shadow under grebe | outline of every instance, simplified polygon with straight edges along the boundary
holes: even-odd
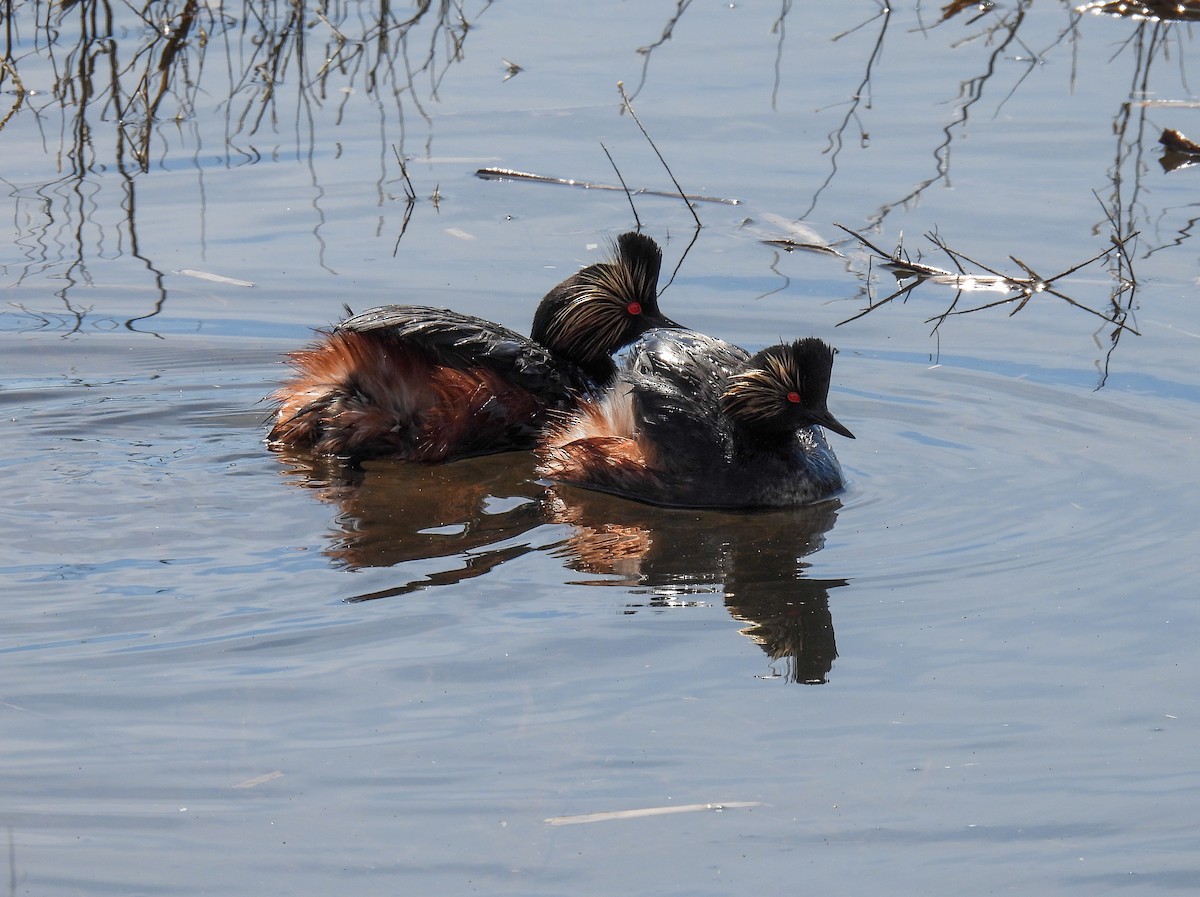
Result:
[[[773,662],[782,661],[787,669],[778,675],[796,683],[825,684],[837,652],[828,591],[849,584],[845,579],[810,579],[803,574],[809,565],[803,558],[823,548],[825,535],[834,526],[841,503],[836,499],[797,508],[751,512],[669,509],[630,502],[610,495],[562,486],[551,486],[547,510],[552,521],[571,524],[575,531],[559,551],[573,570],[614,577],[598,584],[617,584],[650,597],[645,605],[631,604],[628,609],[698,603],[697,595],[721,595],[730,615],[747,625],[739,631],[757,643]]]

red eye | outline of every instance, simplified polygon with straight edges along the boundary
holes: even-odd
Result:
[[[627,305],[627,311],[632,315],[640,315],[642,312],[642,305],[634,300]]]
[[[797,404],[801,402],[801,397],[799,392],[792,390],[787,395],[787,400],[791,403]]]

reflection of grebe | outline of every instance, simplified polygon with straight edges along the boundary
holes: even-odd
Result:
[[[546,506],[549,519],[571,525],[573,532],[557,552],[576,570],[612,578],[589,584],[614,584],[628,591],[627,613],[653,608],[705,605],[722,600],[731,617],[745,624],[740,632],[755,642],[772,661],[773,674],[794,682],[825,683],[838,652],[829,600],[831,590],[847,585],[846,579],[812,577],[808,557],[820,551],[841,507],[837,498],[794,508],[762,510],[754,514],[716,510],[682,510],[631,502],[599,492],[550,486]]]
[[[512,558],[540,549],[541,538],[527,534],[545,522],[543,504],[546,488],[535,482],[532,457],[527,452],[465,459],[453,464],[413,465],[381,460],[350,467],[339,460],[306,452],[280,449],[281,473],[293,484],[309,490],[337,510],[325,553],[336,566],[351,569],[400,566],[417,561],[415,570],[398,570],[399,578],[381,593],[355,596],[354,601],[463,581],[482,574]]]
[[[413,306],[386,306],[355,315],[335,327],[315,347],[291,354],[295,375],[272,396],[280,406],[268,439],[274,446],[299,448],[357,459],[382,456],[418,461],[437,461],[531,447],[548,411],[571,407],[578,396],[606,384],[616,371],[610,354],[651,328],[676,326],[658,308],[656,290],[662,253],[653,239],[633,232],[619,236],[613,259],[588,266],[552,289],[542,300],[534,316],[531,339],[485,320],[447,310]]]
[[[628,350],[626,362],[613,385],[599,398],[586,400],[547,435],[539,448],[542,474],[554,479],[655,504],[696,507],[790,506],[822,499],[843,488],[842,471],[819,426],[853,439],[853,434],[830,414],[826,407],[834,350],[815,337],[770,347],[753,356],[736,346],[689,331],[656,330],[646,334]]]

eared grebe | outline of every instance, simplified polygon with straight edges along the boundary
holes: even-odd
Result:
[[[853,439],[853,434],[830,414],[826,407],[834,350],[815,337],[773,346],[752,355],[734,345],[691,331],[654,330],[628,348],[625,365],[603,396],[586,399],[546,433],[539,446],[540,472],[549,478],[654,504],[695,507],[791,506],[823,499],[844,486],[841,468],[819,426]]]
[[[530,339],[492,322],[448,310],[415,306],[385,306],[354,315],[333,328],[314,347],[290,354],[295,375],[272,395],[279,406],[267,441],[277,447],[293,447],[350,458],[387,457],[430,462],[532,447],[549,411],[572,407],[579,397],[606,385],[616,373],[611,354],[651,328],[677,326],[658,309],[656,290],[662,254],[654,239],[632,232],[619,236],[612,259],[585,267],[549,291],[536,309]]]

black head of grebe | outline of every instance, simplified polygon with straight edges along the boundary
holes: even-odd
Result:
[[[789,438],[802,427],[818,425],[851,439],[855,436],[828,411],[827,402],[835,350],[817,338],[812,337],[764,349],[750,358],[744,369],[730,377],[721,398],[724,412],[746,430],[765,436],[777,435]]]
[[[533,320],[530,338],[540,343],[556,356],[574,363],[598,381],[605,381],[614,372],[611,355],[650,329],[680,326],[660,312],[656,294],[662,259],[661,249],[651,237],[628,231],[617,239],[613,260],[589,265],[550,290],[540,303]]]

